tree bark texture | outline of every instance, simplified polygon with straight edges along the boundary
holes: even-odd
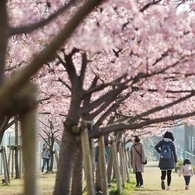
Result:
[[[65,127],[62,139],[62,143],[59,158],[58,164],[58,168],[56,178],[55,186],[53,195],[69,195],[70,193],[70,184],[73,167],[74,159],[77,147],[76,148],[76,143],[75,138],[76,140],[76,135],[70,132],[72,131],[66,127]]]
[[[49,145],[50,155],[50,160],[49,171],[53,171],[54,158],[54,154],[53,149],[54,143],[55,141],[53,137],[51,139],[50,147]]]
[[[1,36],[0,41],[0,87],[3,81],[4,70],[5,64],[5,59],[7,48],[7,43],[9,35],[8,34],[8,19],[6,5],[7,1],[5,0],[1,0],[0,3],[0,25],[1,23],[0,28],[0,38]]]
[[[82,148],[80,144],[77,148],[76,155],[74,162],[74,166],[72,178],[72,188],[71,195],[82,195],[82,171],[83,165],[82,152]]]

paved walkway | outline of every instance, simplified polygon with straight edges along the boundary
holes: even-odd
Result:
[[[133,193],[132,191],[132,195],[154,195],[171,194],[176,195],[174,194],[185,195],[195,195],[195,176],[192,177],[191,180],[189,188],[191,188],[189,190],[185,190],[184,180],[182,176],[180,178],[177,173],[173,170],[172,175],[172,180],[171,184],[170,189],[169,191],[161,189],[161,182],[160,177],[161,173],[160,170],[157,165],[159,163],[157,162],[149,162],[147,163],[149,164],[145,165],[145,169],[143,174],[144,184],[144,188],[140,189],[141,188],[136,188],[136,189]]]

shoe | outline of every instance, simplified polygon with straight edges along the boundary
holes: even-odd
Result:
[[[161,187],[164,191],[165,189],[165,183],[163,179],[161,182]]]
[[[138,187],[140,188],[144,188],[144,186],[142,185],[140,186]]]
[[[189,187],[187,186],[185,186],[185,190],[189,190]]]
[[[170,190],[170,189],[169,185],[166,190]]]

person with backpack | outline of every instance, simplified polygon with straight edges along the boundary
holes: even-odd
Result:
[[[142,143],[140,143],[140,138],[137,136],[132,136],[132,141],[133,145],[131,146],[130,153],[130,162],[132,166],[133,172],[135,173],[136,181],[136,187],[141,188],[143,188],[143,181],[142,172],[144,172],[144,171],[145,156],[144,147]]]
[[[177,163],[177,158],[175,146],[173,142],[174,142],[174,137],[172,133],[168,131],[164,134],[164,135],[163,139],[155,146],[156,151],[160,154],[159,165],[158,165],[161,171],[161,187],[164,191],[165,189],[165,181],[167,175],[167,190],[170,190],[171,178],[172,169],[173,169],[178,166]]]

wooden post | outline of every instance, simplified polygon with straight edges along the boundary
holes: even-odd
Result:
[[[94,183],[94,179],[95,165],[95,156],[94,143],[94,139],[91,139],[90,142],[90,147],[91,155],[92,169],[93,177],[93,181]]]
[[[122,153],[122,157],[123,163],[122,161],[123,164],[123,168],[124,176],[125,184],[127,182],[127,178],[126,169],[126,163],[125,154],[125,150],[124,143],[121,144]]]
[[[21,179],[22,165],[22,148],[20,146],[19,153],[19,179]]]
[[[119,151],[120,163],[120,167],[122,182],[123,187],[125,185],[125,181],[124,170],[124,166],[122,165],[124,165],[123,161],[122,152],[122,145],[120,142],[119,147]]]
[[[126,153],[127,153],[127,156],[128,168],[131,169],[130,158],[130,150],[128,146]]]
[[[5,147],[2,146],[0,152],[2,153],[2,157],[4,170],[5,181],[4,182],[7,186],[9,182],[10,184],[10,181],[8,169],[7,159],[6,156]]]
[[[111,150],[113,158],[114,169],[116,177],[117,186],[117,190],[120,195],[122,192],[121,182],[120,175],[119,167],[118,156],[116,147],[116,143],[114,141],[111,146]]]
[[[129,168],[131,172],[131,161],[130,148],[128,148],[128,154],[127,152],[129,161]]]
[[[90,195],[95,195],[95,189],[93,179],[93,174],[91,158],[91,154],[90,150],[89,141],[88,132],[86,122],[82,121],[81,126],[85,129],[82,129],[81,134],[82,154],[83,152],[84,168],[86,177],[87,187],[87,194]]]
[[[11,163],[11,178],[15,177],[14,176],[14,149],[15,148],[11,147],[12,151],[11,149],[12,153],[12,155],[11,160],[12,158]]]
[[[127,153],[127,151],[124,147],[124,158],[126,171],[127,181],[130,182],[130,178],[128,166]]]
[[[22,148],[23,154],[24,170],[25,168],[24,177],[24,195],[37,195],[37,187],[36,183],[37,179],[36,172],[36,109],[31,109],[20,115],[21,126],[22,136],[22,144],[23,142]],[[29,99],[26,100],[32,101],[32,107],[36,100],[36,90],[34,85],[28,85],[25,92],[28,96]]]
[[[57,166],[58,168],[58,159],[59,159],[58,155],[57,150],[54,150],[55,156]]]
[[[99,158],[100,166],[101,182],[101,186],[103,194],[104,195],[108,195],[108,186],[107,177],[106,166],[105,151],[105,147],[104,136],[101,136],[99,139]]]
[[[90,146],[91,156],[92,168],[93,178],[93,182],[95,182],[94,176],[95,172],[95,152],[94,143],[94,139],[91,139],[90,142]],[[93,124],[94,126],[94,121],[92,120],[89,126],[89,130],[92,130]]]
[[[11,147],[9,147],[9,151],[8,164],[8,171],[10,174],[10,164],[12,151]]]

